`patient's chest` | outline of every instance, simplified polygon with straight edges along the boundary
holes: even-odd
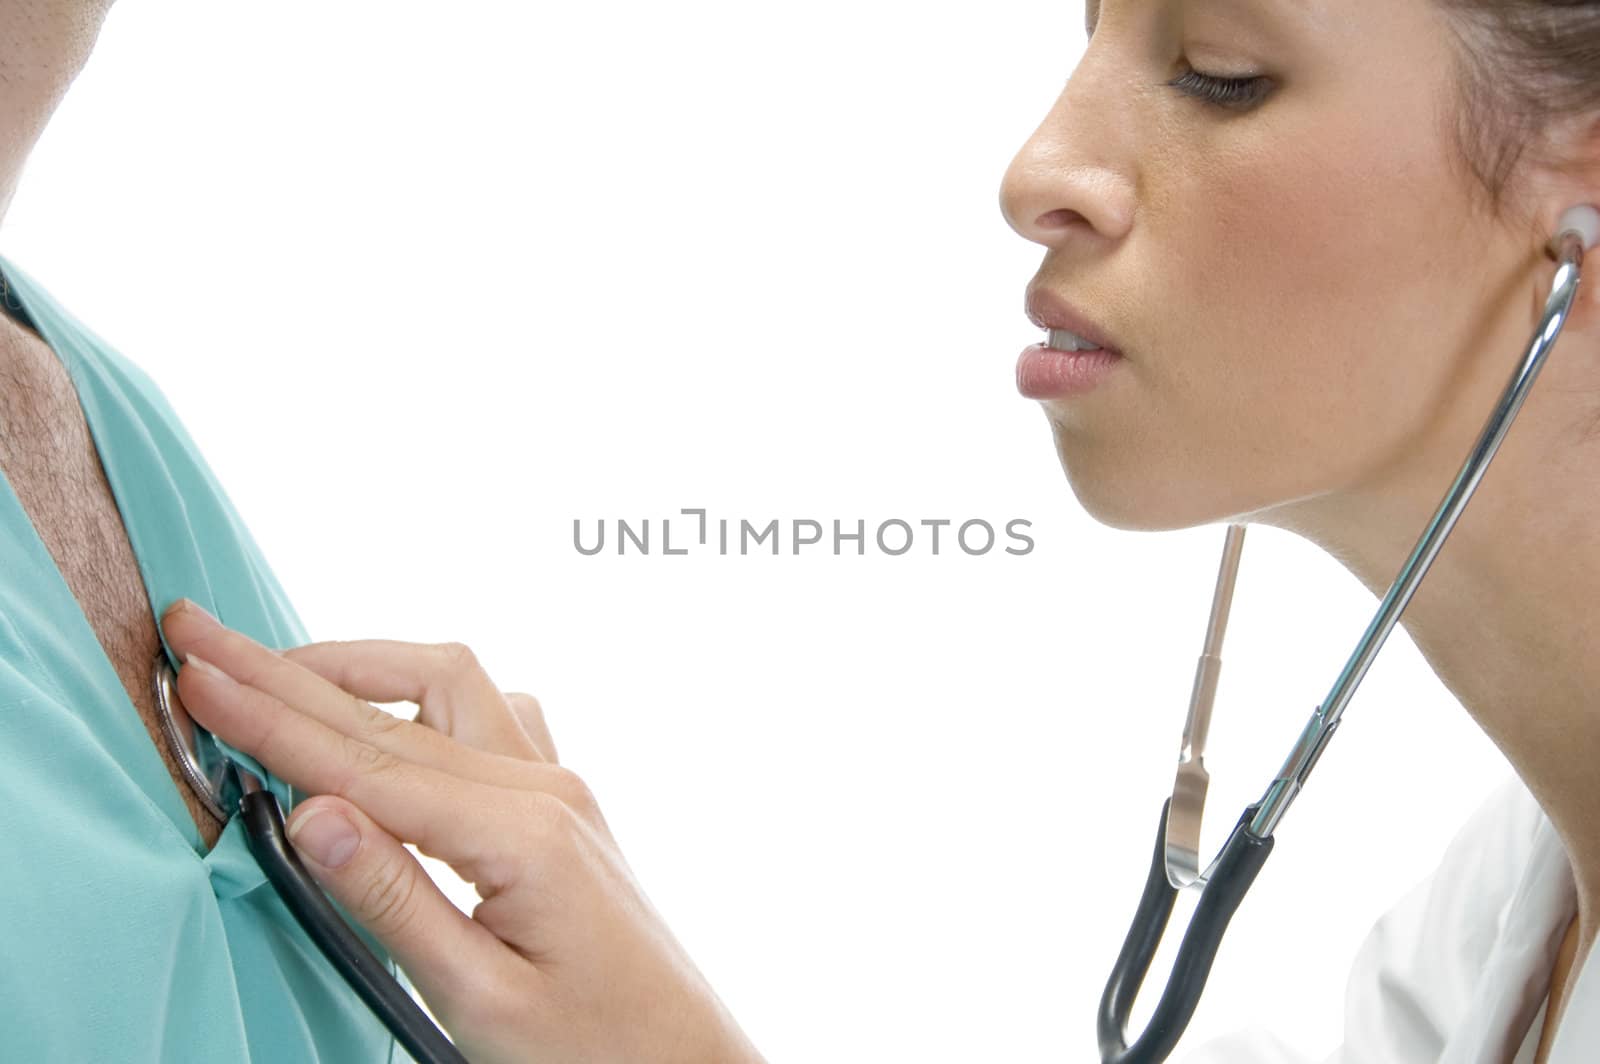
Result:
[[[0,319],[0,366],[5,370],[0,395],[0,466],[80,606],[147,729],[209,850],[222,828],[190,790],[162,736],[157,719],[152,681],[154,665],[161,646],[151,607],[119,512],[67,372],[42,340],[7,319]]]

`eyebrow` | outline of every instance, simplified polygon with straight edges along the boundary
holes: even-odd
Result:
[[[1094,28],[1098,21],[1102,0],[1085,0],[1085,26],[1086,34],[1092,36]],[[1266,7],[1274,10],[1284,5],[1270,4]],[[1295,9],[1299,9],[1302,5],[1295,3],[1286,6]],[[1257,5],[1246,4],[1247,7],[1253,7]]]

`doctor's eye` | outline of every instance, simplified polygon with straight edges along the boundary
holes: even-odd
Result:
[[[1264,76],[1256,76],[1244,78],[1224,78],[1212,76],[1191,69],[1166,84],[1188,95],[1219,106],[1242,110],[1258,104],[1271,90],[1270,79]]]

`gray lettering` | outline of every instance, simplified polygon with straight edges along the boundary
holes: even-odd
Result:
[[[769,534],[772,538],[772,553],[775,557],[779,552],[779,544],[777,532],[778,526],[777,519],[772,519],[762,532],[754,537],[755,543],[759,545]],[[741,519],[741,554],[748,554],[748,542],[747,537],[755,531],[748,521]]]
[[[663,531],[662,540],[663,554],[670,555],[683,555],[688,553],[687,548],[681,548],[674,550],[670,545],[670,519],[663,518]]]
[[[580,519],[574,519],[573,526],[573,539],[575,548],[582,554],[591,556],[598,553],[603,549],[605,537],[605,525],[603,519],[597,521],[598,535],[598,540],[593,549],[587,549],[581,544],[580,529]]]
[[[841,532],[841,522],[835,518],[833,522],[834,555],[841,554],[841,543],[845,540],[852,540],[856,542],[858,556],[865,554],[864,535],[864,520],[857,520],[857,531],[853,534]]]
[[[699,519],[699,542],[702,546],[706,544],[706,510],[702,508],[698,509],[683,509],[679,511],[686,515],[698,515]]]
[[[625,554],[625,539],[632,539],[635,545],[646,556],[649,552],[648,542],[649,538],[649,519],[644,519],[642,523],[643,529],[643,540],[636,536],[624,519],[618,518],[617,522],[618,532],[618,555]]]
[[[1031,521],[1024,519],[1013,519],[1006,524],[1007,534],[1028,544],[1025,548],[1018,550],[1008,546],[1006,549],[1007,553],[1018,555],[1030,553],[1034,545],[1033,539],[1025,534],[1014,531],[1013,526],[1031,527]]]
[[[995,538],[995,533],[993,528],[988,522],[981,519],[972,519],[962,524],[958,531],[958,541],[963,551],[970,555],[979,555],[987,553],[994,546]],[[987,541],[981,549],[977,550],[970,548],[967,543],[967,530],[975,525],[981,526],[987,534]]]
[[[881,523],[877,530],[876,540],[880,550],[887,554],[895,556],[903,554],[910,549],[912,540],[912,530],[909,524],[899,519],[892,519]],[[891,525],[898,525],[905,532],[905,544],[898,550],[890,550],[884,539],[884,531]]]
[[[801,546],[814,544],[820,541],[822,536],[822,527],[820,523],[809,519],[796,519],[793,523],[793,543],[792,554],[799,555]],[[815,534],[809,538],[801,538],[800,529],[801,525],[808,525],[814,530]]]

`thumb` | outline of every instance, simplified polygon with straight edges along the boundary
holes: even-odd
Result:
[[[412,853],[350,802],[325,794],[298,804],[287,823],[287,836],[315,881],[381,943],[405,971],[435,1016],[448,1028],[454,1017],[464,1016],[480,990],[487,994],[510,949],[481,925],[462,913],[432,880]]]

